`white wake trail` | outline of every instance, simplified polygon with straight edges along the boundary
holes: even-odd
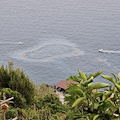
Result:
[[[4,45],[15,44],[19,44],[19,42],[0,42],[0,45]]]
[[[120,54],[120,51],[110,50],[104,50],[101,52],[106,53],[115,53]]]

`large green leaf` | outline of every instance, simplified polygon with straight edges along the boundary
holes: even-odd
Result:
[[[120,81],[116,82],[120,85]]]
[[[93,82],[93,78],[92,76],[89,80],[81,82],[81,85],[86,86],[90,83]]]
[[[84,81],[88,80],[87,79],[86,75],[82,72],[83,71],[78,70],[79,74],[83,80]]]
[[[87,77],[87,79],[91,79],[89,78],[93,77],[93,74],[89,74]]]
[[[117,83],[117,79],[118,80],[116,75],[112,73],[111,73],[114,77]]]
[[[89,84],[88,87],[90,90],[97,89],[106,88],[104,87],[109,87],[111,85],[104,83],[97,83],[93,84]]]
[[[118,78],[120,81],[120,71],[118,74]]]
[[[97,102],[95,102],[94,105],[94,109],[97,109],[99,107],[99,103]]]
[[[96,91],[98,92],[94,92],[93,94],[95,98],[100,97],[104,96],[103,95],[103,92],[101,91]]]
[[[96,120],[99,116],[100,115],[95,115],[93,119],[94,120]]]
[[[108,98],[112,95],[112,91],[106,91],[108,92],[104,93],[102,99],[103,101]]]
[[[106,75],[102,75],[102,77],[112,82],[118,90],[119,92],[120,90],[120,86],[117,82],[116,83],[112,77]]]
[[[75,81],[80,82],[82,80],[78,77],[75,76],[71,76],[67,78],[66,81]]]
[[[83,90],[81,89],[77,86],[73,86],[69,87],[67,90],[66,88],[66,92],[70,93],[74,93],[74,94],[82,96],[81,95],[83,94]]]
[[[114,84],[115,83],[114,79],[110,76],[106,75],[102,75],[102,77],[110,81]]]
[[[118,90],[120,93],[120,85],[119,84],[115,82],[114,84],[115,86]]]
[[[115,104],[109,99],[110,100],[106,100],[104,101],[102,106],[101,106],[103,110],[104,111],[109,112],[108,109],[111,111],[114,111],[115,109]]]
[[[73,84],[69,85],[69,86],[66,90],[66,92],[74,92],[78,91],[79,92],[83,92],[83,89],[82,91],[80,84],[79,86],[76,84]]]
[[[101,71],[94,73],[93,76],[94,78],[100,75],[103,71]]]
[[[84,97],[82,97],[78,98],[73,104],[72,107],[74,107],[81,103],[83,103],[85,99]]]
[[[116,107],[114,103],[115,102],[113,102],[109,99],[108,101],[111,103],[114,108]]]

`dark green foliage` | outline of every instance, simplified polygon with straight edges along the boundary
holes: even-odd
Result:
[[[34,98],[33,104],[34,103],[38,109],[40,109],[44,106],[42,104],[43,102],[43,98],[39,98],[38,100],[38,98]]]
[[[13,91],[17,91],[26,99],[26,103],[29,105],[31,105],[33,101],[34,95],[34,84],[31,82],[30,81],[28,77],[28,76],[25,75],[23,71],[19,68],[18,67],[15,71],[13,68],[13,62],[9,62],[9,72],[6,66],[6,70],[3,65],[1,66],[0,71],[0,88],[9,88],[13,90]]]
[[[48,85],[44,83],[40,84],[42,85],[36,85],[35,88],[35,97],[37,98],[41,98],[45,97],[48,93],[53,93],[55,89],[54,88],[53,86]]]
[[[13,107],[14,105],[15,109],[16,107],[25,108],[26,106],[26,99],[23,97],[22,96],[18,91],[14,91],[9,88],[4,88],[0,91],[3,93],[5,93],[6,97],[6,99],[12,97],[14,97],[13,101],[14,101]]]
[[[59,100],[59,99],[55,94],[51,94],[49,93],[43,98],[39,98],[39,101],[37,101],[37,107],[40,108],[46,108],[46,105],[52,112],[53,113],[64,111],[64,107],[65,108]]]
[[[9,69],[5,68],[4,68],[3,64],[0,68],[0,87],[1,93],[5,92],[6,96],[6,98],[14,97],[14,104],[10,104],[9,106],[11,105],[6,113],[6,117],[7,119],[12,118],[16,116],[20,119],[24,119],[34,120],[32,119],[49,120],[102,120],[116,120],[120,119],[120,72],[117,77],[116,75],[112,73],[112,76],[102,75],[102,77],[110,81],[114,86],[112,88],[110,84],[103,83],[93,83],[93,80],[103,72],[104,71],[100,71],[93,74],[88,75],[88,76],[81,71],[78,71],[78,76],[71,76],[66,80],[71,81],[76,81],[79,83],[77,84],[72,84],[66,89],[66,93],[65,98],[67,102],[66,104],[62,105],[62,103],[60,102],[58,97],[53,93],[54,89],[52,86],[49,86],[44,83],[38,87],[32,83],[29,79],[19,67],[15,71],[13,67],[13,62],[9,62]],[[18,108],[15,107],[20,107]],[[23,109],[20,108],[25,108]]]
[[[9,108],[6,112],[6,114],[5,115],[7,120],[11,118],[15,118],[17,115],[17,110],[19,109],[15,108],[17,109],[11,108]]]
[[[10,75],[11,81],[9,82],[9,86],[12,90],[20,92],[24,97],[26,99],[26,103],[29,104],[31,104],[33,100],[34,96],[34,86],[32,82],[30,82],[28,76],[25,76],[25,75],[22,70],[21,74],[20,72],[19,74],[15,71],[11,71],[11,77]]]
[[[52,94],[48,93],[44,98],[43,100],[44,104],[50,104],[48,103],[55,104],[61,105],[60,104],[62,103],[58,100],[60,99],[54,94]]]
[[[56,95],[52,94],[47,94],[44,98],[42,104],[43,102],[44,107],[45,106],[47,105],[50,110],[51,108],[53,114],[54,113],[55,113],[59,111],[60,106],[62,106],[62,104],[59,100],[59,99]]]
[[[50,94],[50,93],[45,96],[45,97],[37,99],[38,98],[34,99],[34,105],[31,107],[27,109],[23,109],[19,110],[19,117],[23,116],[24,118],[32,120],[34,119],[39,120],[64,120],[62,115],[66,115],[63,113],[66,113],[67,109],[65,105],[62,105],[60,101],[59,102],[59,98],[54,94]]]
[[[7,68],[8,67],[4,68],[3,64],[0,68],[0,88],[5,88],[3,87],[8,88],[9,87],[9,83],[10,79],[9,73]]]

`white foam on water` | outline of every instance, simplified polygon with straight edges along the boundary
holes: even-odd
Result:
[[[114,53],[117,54],[115,53],[120,54],[120,51],[110,50],[104,50],[103,53]]]

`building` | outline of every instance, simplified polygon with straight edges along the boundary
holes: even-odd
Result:
[[[56,90],[56,94],[57,94],[59,98],[62,103],[63,104],[64,104],[64,100],[65,96],[64,98],[65,91],[68,87],[70,84],[77,84],[79,82],[73,81],[69,81],[63,80],[59,82],[60,83],[55,84]]]

